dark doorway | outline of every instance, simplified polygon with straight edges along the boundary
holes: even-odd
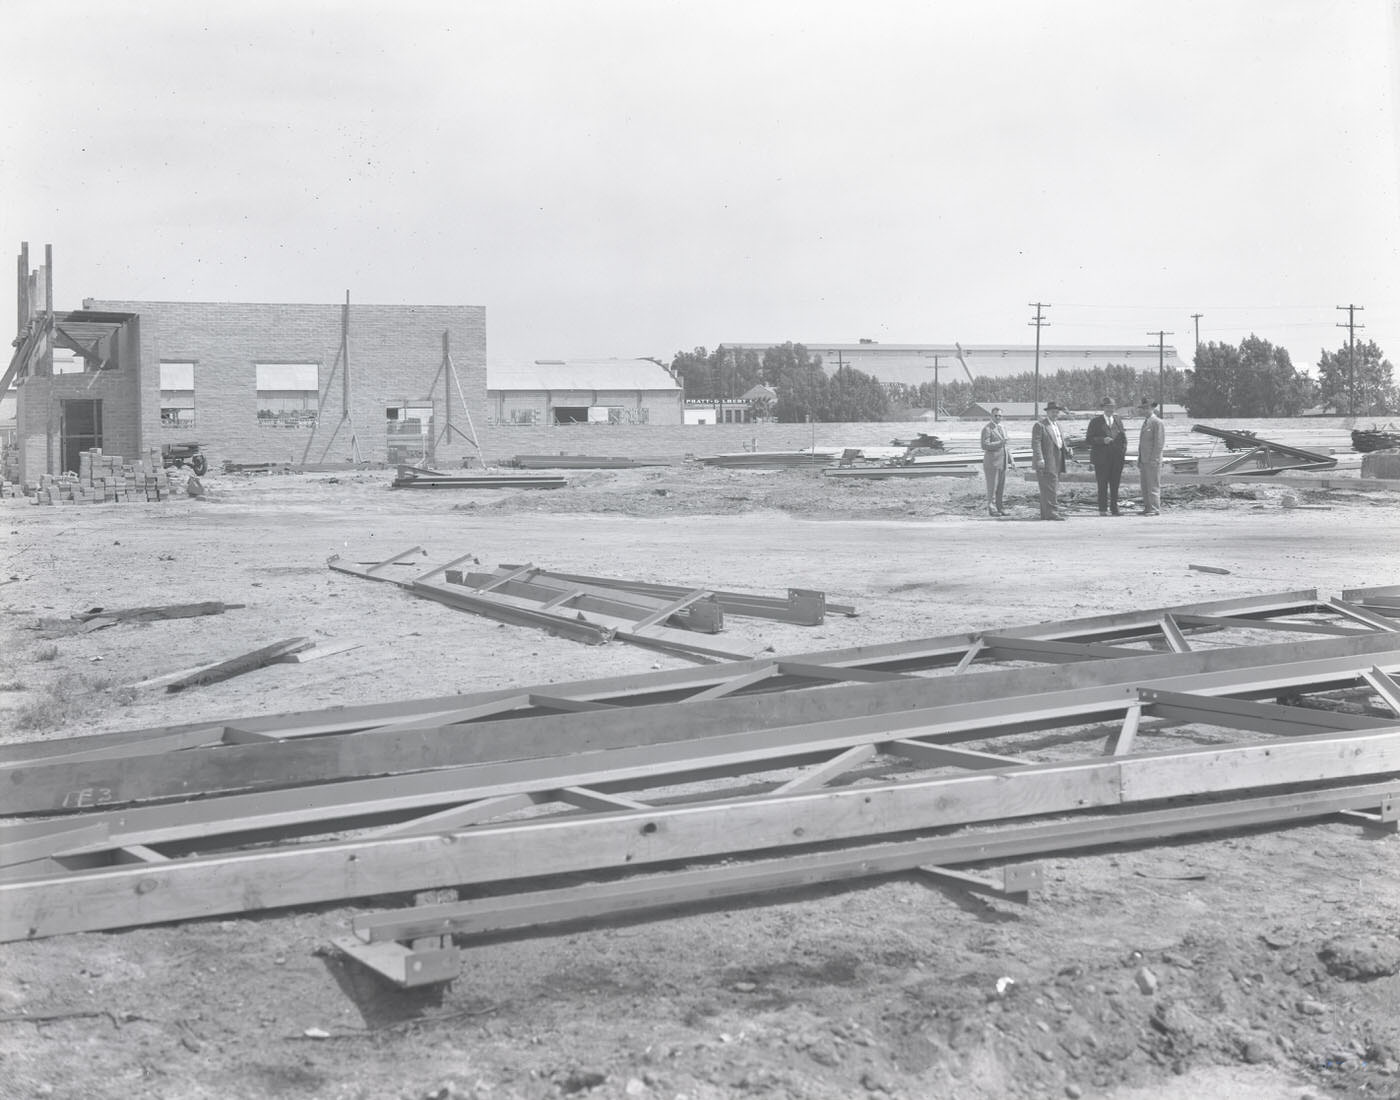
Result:
[[[77,472],[80,468],[80,456],[82,452],[102,447],[102,429],[101,400],[73,400],[61,400],[60,437],[61,465],[59,472]]]

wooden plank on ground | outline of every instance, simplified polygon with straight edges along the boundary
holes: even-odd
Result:
[[[313,643],[308,638],[292,638],[218,663],[178,679],[166,686],[167,692],[174,692],[197,686],[218,682],[276,663],[283,657],[311,647]]]

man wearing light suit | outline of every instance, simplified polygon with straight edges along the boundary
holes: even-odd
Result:
[[[1033,467],[1037,475],[1039,491],[1040,520],[1064,521],[1066,517],[1059,512],[1057,496],[1059,474],[1066,471],[1065,447],[1057,421],[1064,407],[1053,401],[1046,405],[1044,417],[1036,422],[1032,430],[1031,446]]]
[[[994,407],[991,411],[991,419],[981,428],[980,445],[983,452],[984,475],[986,480],[988,514],[995,516],[1004,516],[1003,499],[1007,470],[1014,465],[1011,458],[1008,434],[1001,422],[1001,410]]]
[[[1101,404],[1102,412],[1090,421],[1085,436],[1090,448],[1091,463],[1096,475],[1098,512],[1102,516],[1119,514],[1119,492],[1127,445],[1126,431],[1122,420],[1115,413],[1116,404],[1111,397],[1105,397]]]
[[[1158,516],[1160,512],[1160,476],[1165,437],[1165,426],[1159,415],[1157,404],[1144,396],[1139,405],[1139,413],[1144,416],[1138,449],[1138,460],[1142,498],[1142,516]]]

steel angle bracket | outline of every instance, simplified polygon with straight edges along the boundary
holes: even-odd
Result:
[[[419,948],[392,941],[366,942],[353,935],[343,935],[332,938],[332,944],[348,958],[366,967],[400,988],[411,988],[445,983],[458,978],[461,970],[461,956],[447,937],[442,938],[448,945]],[[435,945],[443,942],[433,937]]]
[[[1344,821],[1361,825],[1366,831],[1382,834],[1400,834],[1400,796],[1390,794],[1383,797],[1378,810],[1373,812],[1360,810],[1341,810],[1338,815]]]
[[[1042,889],[1044,884],[1043,866],[1037,862],[1004,866],[999,869],[1001,882],[967,873],[936,866],[917,867],[919,873],[937,883],[957,886],[974,893],[990,895],[1023,905],[1029,904],[1031,894]]]

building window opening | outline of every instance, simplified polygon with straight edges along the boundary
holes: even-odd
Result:
[[[187,428],[195,425],[194,363],[189,361],[173,362],[162,361],[159,365],[160,371],[160,417],[162,427]]]
[[[570,424],[587,423],[589,419],[589,406],[574,407],[562,406],[555,406],[552,411],[554,424]]]
[[[256,378],[257,419],[260,426],[297,429],[315,427],[319,402],[319,363],[260,363],[255,364]]]

